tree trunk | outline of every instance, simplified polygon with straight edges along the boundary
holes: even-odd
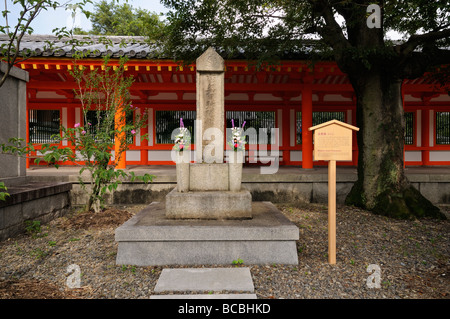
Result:
[[[350,80],[355,90],[357,101],[357,125],[360,129],[357,136],[359,152],[358,165],[358,178],[346,199],[346,204],[358,206],[378,214],[401,219],[410,219],[424,217],[445,218],[444,214],[409,183],[404,172],[404,137],[405,125],[401,89],[402,81],[386,74],[380,70],[373,70],[364,74],[350,75]]]

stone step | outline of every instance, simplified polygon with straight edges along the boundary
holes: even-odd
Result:
[[[155,293],[196,291],[201,292],[216,292],[225,291],[242,292],[244,293],[216,294],[194,294],[154,295],[149,298],[154,299],[256,299],[256,294],[250,294],[255,291],[249,267],[237,267],[235,268],[197,268],[163,269],[154,289]]]

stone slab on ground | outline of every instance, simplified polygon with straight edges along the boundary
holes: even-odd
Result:
[[[159,265],[231,265],[234,260],[242,259],[245,264],[298,264],[298,256],[296,242],[299,238],[299,228],[290,221],[270,202],[252,202],[252,219],[232,220],[170,219],[165,216],[165,202],[154,202],[115,230],[115,240],[119,243],[116,263],[120,264],[144,266]]]
[[[154,292],[160,292],[189,291],[237,291],[254,292],[254,287],[250,271],[250,269],[246,267],[240,267],[236,268],[194,268],[172,269],[163,269],[155,287]]]

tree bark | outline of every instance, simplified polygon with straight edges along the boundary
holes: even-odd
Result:
[[[445,215],[409,183],[405,175],[404,168],[404,135],[405,127],[404,114],[401,90],[402,80],[388,74],[391,70],[373,70],[364,74],[349,75],[357,98],[357,108],[356,113],[357,125],[360,129],[357,135],[359,153],[358,162],[358,178],[346,199],[346,204],[358,206],[378,214],[401,219],[408,219],[426,217],[445,219]]]

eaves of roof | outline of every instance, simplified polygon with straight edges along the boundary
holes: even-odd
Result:
[[[71,37],[66,37],[60,38],[54,35],[24,35],[20,43],[20,50],[23,55],[35,57],[48,57],[71,58],[77,50],[86,54],[85,57],[94,58],[100,58],[107,55],[114,58],[124,56],[135,59],[154,59],[158,58],[167,59],[172,59],[168,57],[161,56],[161,48],[156,44],[149,44],[144,36],[105,36],[83,35],[75,35]],[[290,60],[303,59],[307,58],[313,52],[317,52],[316,41],[303,42],[300,47],[294,48],[289,52],[281,53],[282,59]],[[0,35],[0,46],[8,44],[9,40],[8,35]],[[237,59],[243,59],[245,54],[243,50],[239,50],[241,53]]]
[[[53,35],[25,35],[20,42],[20,51],[28,56],[39,57],[72,57],[76,51],[81,51],[91,58],[96,58],[108,55],[112,57],[117,57],[126,56],[132,58],[150,58],[156,55],[158,47],[147,44],[144,37],[114,36],[91,36],[77,35],[70,38],[64,37],[63,39]],[[0,35],[0,46],[9,42],[8,36],[4,35]]]

